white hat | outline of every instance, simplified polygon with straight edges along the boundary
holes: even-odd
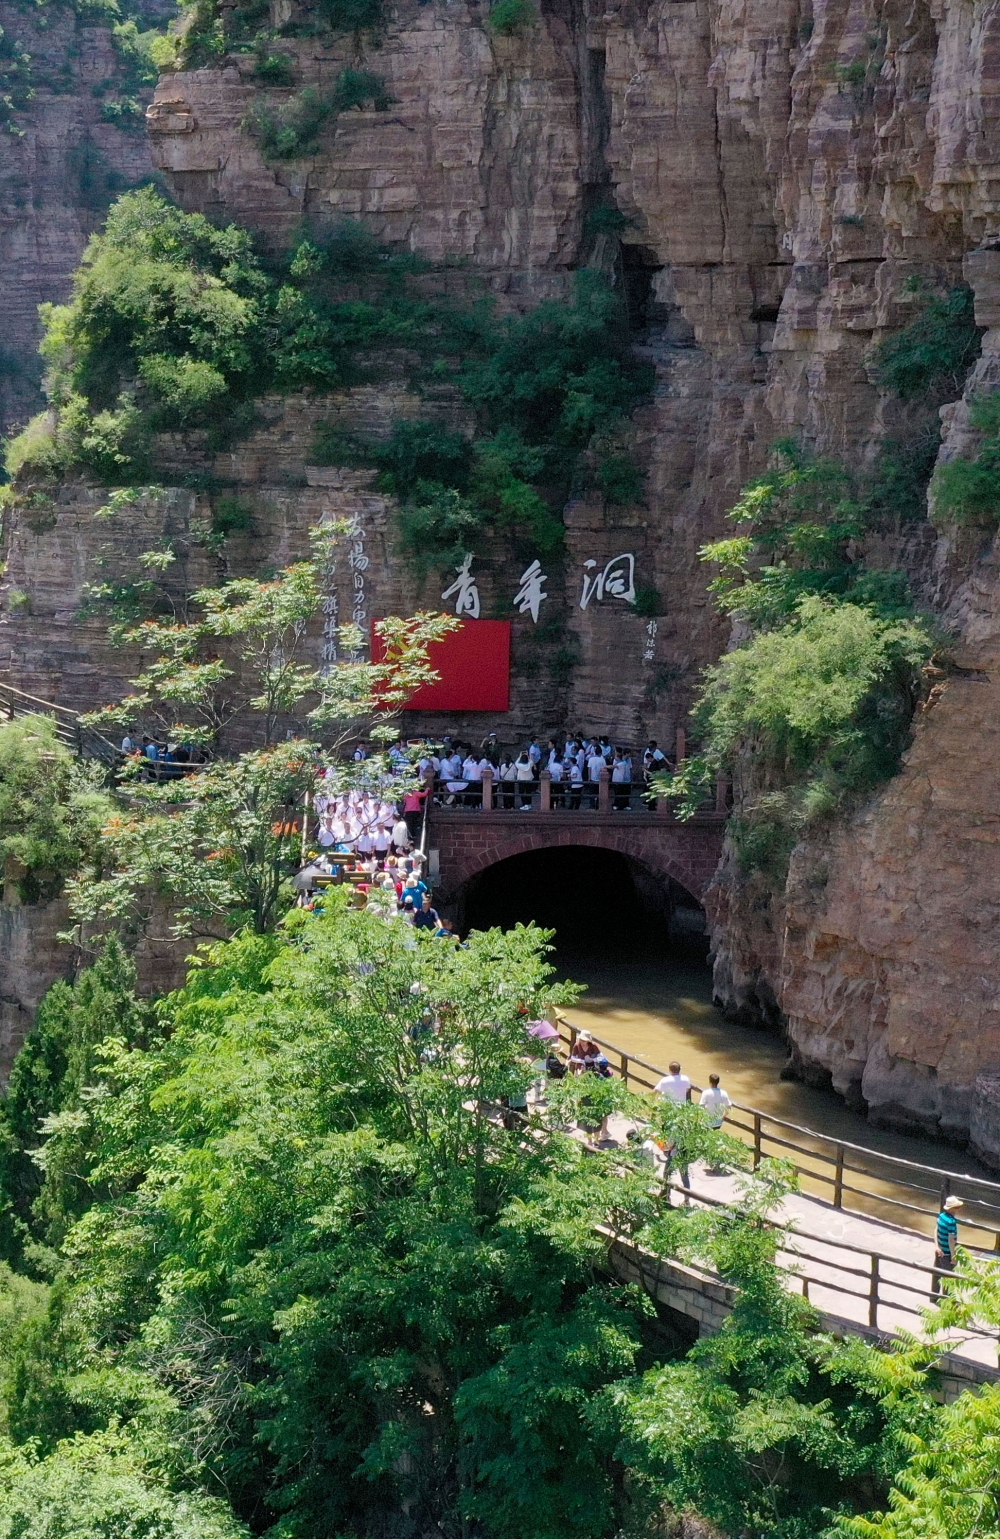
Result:
[[[959,1197],[955,1195],[949,1195],[944,1199],[943,1206],[944,1211],[951,1211],[964,1205],[963,1200]]]
[[[591,1033],[587,1031],[580,1031],[578,1040],[589,1042],[593,1040]]]

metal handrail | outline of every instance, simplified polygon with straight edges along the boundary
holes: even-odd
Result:
[[[832,1207],[860,1209],[844,1201],[845,1194],[863,1197],[868,1201],[932,1217],[933,1210],[893,1196],[856,1186],[844,1179],[845,1172],[863,1175],[941,1200],[957,1184],[979,1189],[968,1196],[969,1202],[990,1213],[1000,1213],[1000,1184],[978,1176],[960,1174],[870,1149],[782,1119],[739,1102],[733,1102],[732,1111],[750,1115],[749,1123],[731,1115],[727,1125],[751,1135],[755,1169],[764,1155],[764,1145],[789,1151],[799,1173],[833,1188]],[[619,1058],[621,1075],[627,1086],[630,1080],[652,1091],[664,1072],[645,1060],[595,1035],[593,1041]],[[1000,1252],[1000,1227],[977,1214],[966,1221],[970,1227],[994,1236],[994,1248]],[[563,1039],[572,1051],[579,1029],[557,1012],[555,1020]],[[897,1171],[934,1177],[934,1186],[896,1176]],[[831,1154],[802,1145],[802,1138],[828,1145],[835,1152]],[[811,1168],[802,1161],[821,1162],[834,1167],[833,1175]],[[767,1130],[765,1122],[800,1138],[784,1138]],[[868,1164],[856,1164],[847,1160],[847,1152],[862,1157]],[[652,1080],[635,1071],[635,1065],[656,1077]],[[872,1170],[872,1162],[890,1167],[889,1171]]]
[[[938,1295],[941,1281],[948,1278],[972,1282],[976,1280],[964,1273],[854,1245],[849,1242],[805,1233],[792,1223],[768,1219],[767,1226],[797,1240],[867,1258],[870,1265],[866,1268],[851,1267],[836,1260],[784,1246],[785,1253],[822,1266],[835,1267],[841,1274],[865,1279],[869,1285],[865,1291],[847,1287],[825,1278],[811,1278],[776,1261],[777,1271],[803,1282],[803,1296],[808,1299],[809,1285],[856,1298],[867,1298],[869,1306],[869,1328],[878,1329],[877,1311],[880,1305],[896,1308],[906,1313],[919,1314],[919,1310],[908,1306],[905,1301],[883,1296],[882,1288],[911,1293],[931,1301]],[[930,1287],[919,1286],[894,1278],[885,1277],[880,1270],[883,1262],[931,1277]],[[725,1209],[730,1204],[705,1193],[691,1192],[672,1182],[669,1190],[675,1190],[697,1203]],[[971,1335],[992,1340],[1000,1340],[1000,1328],[976,1329]],[[713,1275],[695,1266],[707,1276]]]
[[[96,746],[96,756],[114,765],[123,757],[118,747],[95,728],[82,723],[78,714],[70,708],[53,701],[45,700],[19,688],[8,681],[0,679],[0,702],[6,701],[8,719],[12,721],[22,716],[49,713],[54,717],[54,729],[59,740],[82,755],[85,741]],[[26,706],[20,702],[30,702]]]

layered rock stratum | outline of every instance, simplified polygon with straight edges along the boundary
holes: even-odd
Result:
[[[484,610],[514,620],[514,691],[506,735],[576,726],[669,742],[686,719],[700,668],[727,645],[697,550],[723,532],[725,513],[781,436],[861,466],[888,435],[905,442],[914,414],[872,382],[871,347],[915,315],[921,293],[971,283],[985,346],[963,399],[942,408],[944,460],[969,442],[968,399],[1000,376],[1000,22],[994,8],[961,0],[767,0],[546,0],[531,28],[499,37],[479,0],[407,0],[390,8],[380,36],[288,35],[280,47],[294,62],[295,88],[328,89],[345,66],[378,71],[392,100],[386,110],[347,110],[323,130],[317,155],[268,162],[249,125],[256,103],[281,104],[293,91],[262,86],[249,57],[163,77],[148,112],[148,153],[181,206],[254,228],[267,248],[279,251],[305,223],[359,218],[376,236],[472,275],[512,311],[566,292],[577,266],[603,266],[625,291],[641,349],[656,368],[656,392],[632,420],[632,446],[646,473],[643,503],[623,512],[593,494],[568,504],[566,557],[549,573],[559,661],[511,605],[520,570],[502,550],[476,552]],[[719,1000],[732,1015],[786,1025],[796,1071],[829,1084],[882,1119],[995,1148],[987,1085],[1000,1066],[996,934],[1000,889],[996,657],[1000,636],[996,546],[986,536],[943,536],[921,521],[886,537],[887,553],[957,636],[956,666],[921,714],[901,773],[850,824],[796,850],[785,893],[763,892],[725,863],[710,894]],[[317,402],[293,397],[264,403],[256,431],[224,455],[162,444],[164,493],[143,501],[125,529],[93,521],[103,490],[67,484],[45,516],[16,514],[8,527],[6,588],[30,597],[0,623],[0,663],[29,691],[85,708],[120,691],[129,663],[106,646],[103,624],[78,615],[96,560],[127,565],[164,534],[186,552],[192,581],[211,576],[207,555],[186,539],[203,511],[190,469],[253,497],[255,534],[229,546],[227,571],[258,570],[298,555],[316,518],[347,516],[362,535],[365,617],[441,595],[440,575],[421,581],[394,557],[391,506],[367,474],[311,464],[316,417],[375,434],[398,418],[429,413],[400,380]],[[27,225],[0,253],[6,293],[17,285],[23,311],[67,285],[89,219],[69,194],[55,275],[42,286],[26,269]],[[632,554],[638,583],[658,590],[662,612],[653,623],[612,599],[580,607],[583,564]],[[355,601],[357,569],[344,562],[331,586],[344,619]],[[615,206],[627,222],[613,241],[588,218],[598,206]],[[45,198],[42,170],[25,163],[26,199]],[[301,15],[288,0],[272,0],[276,28]],[[456,423],[462,408],[444,397],[430,409]],[[82,111],[82,82],[58,111]]]

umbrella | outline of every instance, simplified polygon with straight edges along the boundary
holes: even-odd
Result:
[[[553,1040],[558,1039],[559,1033],[557,1029],[547,1021],[542,1020],[530,1024],[528,1028],[528,1034],[540,1039],[547,1040]]]

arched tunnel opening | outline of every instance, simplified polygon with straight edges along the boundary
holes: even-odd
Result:
[[[586,846],[560,846],[512,856],[482,871],[465,886],[458,918],[462,929],[512,928],[517,923],[533,923],[555,931],[555,945],[559,955],[619,961],[632,957],[666,957],[674,953],[689,963],[708,957],[704,910],[680,884],[655,874],[639,862],[619,852]]]

